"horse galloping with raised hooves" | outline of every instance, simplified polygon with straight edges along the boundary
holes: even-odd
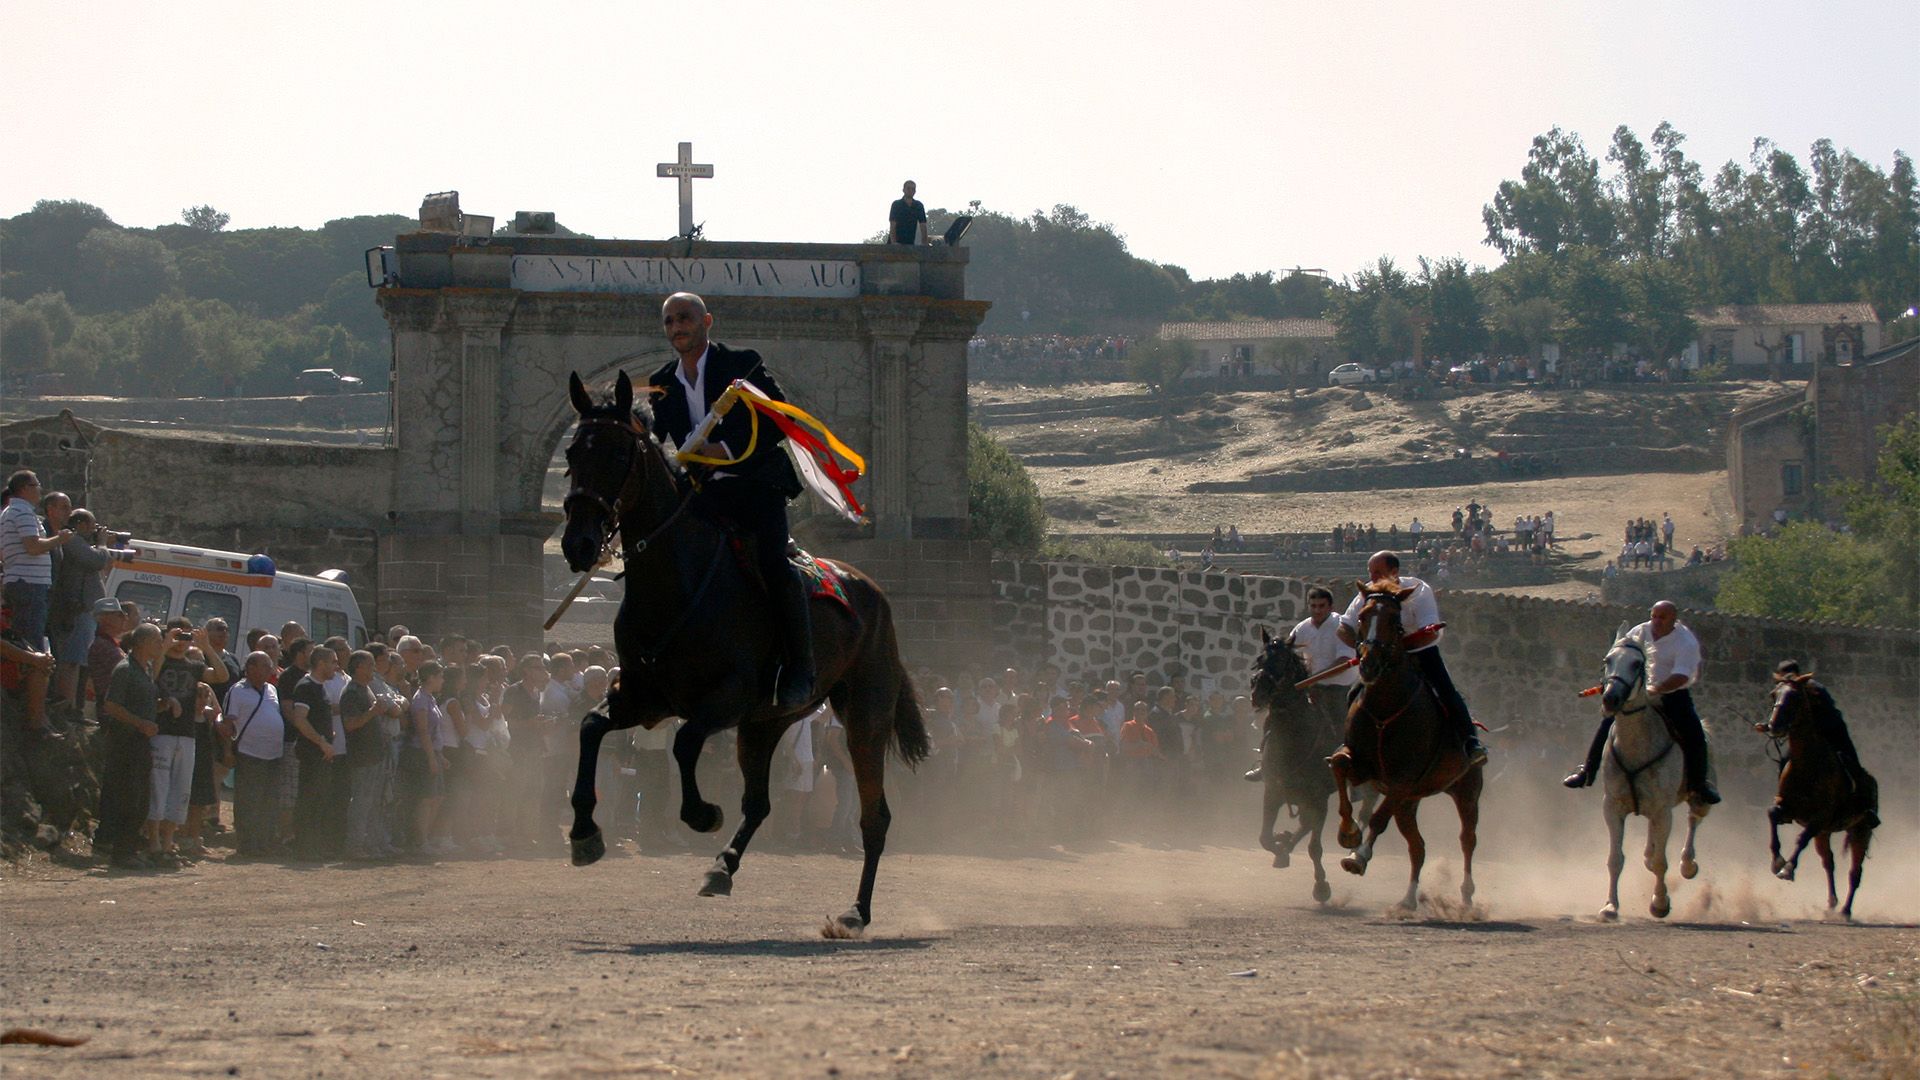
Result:
[[[780,637],[763,585],[726,527],[690,508],[695,490],[633,404],[633,384],[620,372],[610,401],[594,402],[576,373],[569,384],[578,424],[566,452],[571,487],[565,499],[564,555],[576,573],[594,569],[616,537],[625,561],[626,592],[614,624],[621,674],[603,706],[582,724],[570,838],[575,865],[594,863],[605,854],[605,841],[595,821],[595,773],[601,742],[611,732],[683,717],[673,748],[682,784],[681,820],[697,832],[718,832],[724,814],[701,796],[694,770],[708,736],[738,726],[738,760],[745,782],[742,823],[704,878],[701,896],[728,895],[747,844],[770,811],[769,770],[781,733],[827,700],[844,725],[859,796],[864,861],[856,901],[828,927],[837,933],[859,933],[870,923],[872,889],[891,817],[883,787],[883,759],[891,746],[910,767],[926,757],[931,745],[909,676],[900,660],[890,608],[879,586],[851,565],[820,559],[840,583],[840,599],[814,595],[809,604],[817,679],[813,698],[797,708],[779,709],[773,695]]]
[[[1678,746],[1652,705],[1646,687],[1646,649],[1622,627],[1604,661],[1600,701],[1611,732],[1601,734],[1606,740],[1600,776],[1604,790],[1603,813],[1609,830],[1609,896],[1600,916],[1611,921],[1619,916],[1619,880],[1625,861],[1623,844],[1626,818],[1632,813],[1648,820],[1644,865],[1655,877],[1655,892],[1648,911],[1656,918],[1666,918],[1672,907],[1667,884],[1667,847],[1672,828],[1672,807],[1689,806],[1686,836],[1680,859],[1680,876],[1691,880],[1698,872],[1695,849],[1696,831],[1711,805],[1688,792]]]
[[[1788,743],[1775,801],[1768,813],[1773,874],[1783,880],[1793,881],[1802,852],[1811,840],[1822,860],[1827,875],[1829,912],[1838,904],[1831,835],[1843,832],[1851,858],[1849,893],[1841,914],[1849,919],[1873,832],[1879,823],[1877,781],[1859,765],[1844,724],[1830,694],[1809,674],[1790,673],[1777,679],[1770,719],[1755,728]],[[1803,826],[1790,858],[1781,856],[1779,826],[1789,823]]]
[[[1464,746],[1451,735],[1439,701],[1427,686],[1402,637],[1401,606],[1416,590],[1387,583],[1362,583],[1357,636],[1361,690],[1347,712],[1345,750],[1329,759],[1337,786],[1340,814],[1339,843],[1353,850],[1340,864],[1346,871],[1363,876],[1373,855],[1375,842],[1390,821],[1397,825],[1408,845],[1412,872],[1401,909],[1415,909],[1426,848],[1415,816],[1420,800],[1443,792],[1453,798],[1461,823],[1460,841],[1463,855],[1462,901],[1471,906],[1475,889],[1472,872],[1480,798],[1484,783],[1483,767],[1472,763]],[[1350,787],[1370,780],[1382,796],[1363,833],[1354,821]]]
[[[1310,691],[1296,686],[1310,675],[1291,637],[1276,638],[1262,628],[1263,648],[1255,665],[1250,694],[1252,705],[1267,712],[1261,740],[1262,820],[1260,845],[1273,854],[1273,867],[1286,868],[1292,851],[1304,837],[1314,869],[1313,898],[1323,904],[1332,897],[1324,867],[1321,837],[1336,784],[1325,758],[1338,746],[1345,703],[1344,687],[1322,686]],[[1274,827],[1282,805],[1292,806],[1299,828],[1276,834]],[[1365,803],[1370,810],[1374,796],[1370,792]]]

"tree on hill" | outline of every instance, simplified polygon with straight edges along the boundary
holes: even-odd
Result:
[[[1154,337],[1134,343],[1129,349],[1126,360],[1127,370],[1134,380],[1142,383],[1159,401],[1170,420],[1172,397],[1183,376],[1193,364],[1194,346],[1187,340]]]
[[[231,215],[216,209],[210,205],[202,204],[181,210],[181,220],[188,227],[202,232],[217,233],[223,231],[230,222]]]
[[[1022,463],[977,424],[968,423],[968,485],[969,531],[972,538],[991,541],[996,556],[1019,558],[1028,557],[1037,552],[1044,540],[1049,520],[1037,489]]]

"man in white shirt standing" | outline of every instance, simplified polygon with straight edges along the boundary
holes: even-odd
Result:
[[[1475,730],[1468,706],[1454,684],[1439,651],[1440,633],[1436,632],[1429,643],[1412,645],[1408,655],[1419,668],[1422,676],[1438,699],[1454,734],[1464,746],[1469,767],[1486,764],[1488,755]],[[1431,586],[1419,578],[1400,574],[1400,562],[1394,553],[1380,550],[1370,558],[1367,569],[1371,582],[1387,581],[1415,591],[1401,605],[1402,630],[1406,635],[1441,622],[1437,599]],[[1358,646],[1359,613],[1364,601],[1364,594],[1357,594],[1340,619],[1339,636],[1348,646]]]
[[[277,764],[284,751],[284,721],[272,675],[272,663],[267,653],[255,651],[245,659],[242,683],[228,691],[225,712],[219,722],[227,738],[235,743],[236,757],[234,812],[237,855],[250,857],[268,854],[272,845],[278,810]]]
[[[1310,673],[1318,673],[1354,656],[1354,648],[1339,636],[1340,620],[1332,617],[1333,597],[1329,590],[1316,586],[1309,589],[1307,596],[1309,614],[1292,628],[1290,634],[1294,647],[1300,651]],[[1358,680],[1357,670],[1350,668],[1322,680],[1311,689],[1310,701],[1317,715],[1337,731],[1342,727],[1351,688]],[[1257,782],[1263,779],[1262,767],[1257,764],[1243,776],[1247,780]]]
[[[1707,804],[1719,804],[1722,798],[1708,778],[1708,748],[1703,727],[1691,698],[1690,687],[1698,682],[1702,660],[1700,643],[1689,627],[1678,621],[1678,608],[1671,601],[1661,600],[1651,607],[1649,620],[1629,630],[1625,639],[1639,643],[1645,654],[1645,682],[1650,701],[1683,753],[1685,787]],[[1589,747],[1588,759],[1562,781],[1568,788],[1578,788],[1591,784],[1597,776],[1611,716],[1606,716]]]
[[[5,601],[12,610],[11,626],[36,652],[51,652],[46,635],[53,570],[52,552],[67,542],[72,530],[63,527],[53,537],[46,534],[36,509],[41,496],[41,483],[31,470],[20,470],[7,478],[4,508],[0,508],[0,559]]]

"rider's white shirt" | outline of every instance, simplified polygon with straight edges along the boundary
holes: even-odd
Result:
[[[1425,626],[1441,622],[1436,596],[1431,586],[1417,577],[1402,575],[1397,579],[1402,588],[1412,588],[1416,591],[1401,605],[1401,618],[1403,633],[1411,633]],[[1363,594],[1357,594],[1339,621],[1357,637],[1359,633],[1358,617],[1363,603]],[[1437,635],[1432,643],[1410,651],[1416,652],[1437,647],[1441,635]]]
[[[1340,619],[1330,616],[1315,628],[1311,617],[1302,620],[1292,629],[1292,636],[1296,647],[1302,650],[1310,672],[1317,673],[1355,655],[1355,650],[1339,639],[1337,631],[1341,623]],[[1349,668],[1339,674],[1323,680],[1324,685],[1349,686],[1359,678],[1357,670]]]
[[[706,421],[711,411],[707,408],[704,387],[706,371],[711,352],[711,344],[703,352],[695,365],[696,375],[692,381],[687,380],[683,365],[676,362],[673,370],[676,378],[684,387],[690,423],[690,441]],[[720,448],[723,457],[731,457],[733,452],[723,441],[714,439],[711,444]],[[725,472],[714,472],[715,479],[732,475]]]
[[[1676,622],[1674,630],[1663,638],[1655,640],[1650,622],[1644,622],[1629,631],[1627,637],[1641,644],[1646,653],[1645,680],[1649,691],[1674,674],[1685,675],[1688,679],[1685,689],[1698,683],[1701,664],[1701,649],[1698,639],[1685,624]]]

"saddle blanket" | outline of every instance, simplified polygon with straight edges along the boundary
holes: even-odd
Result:
[[[788,561],[801,576],[810,597],[831,599],[838,602],[850,616],[857,616],[846,590],[844,576],[838,569],[816,558],[790,540],[787,550]],[[729,538],[731,548],[740,567],[748,576],[757,580],[759,576],[752,556],[749,539],[737,533],[730,533]]]

